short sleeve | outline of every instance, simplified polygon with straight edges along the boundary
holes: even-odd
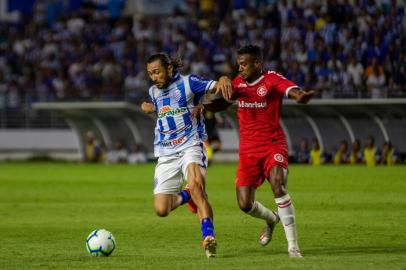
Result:
[[[203,94],[212,89],[215,85],[215,81],[197,76],[195,75],[190,75],[188,79],[189,79],[189,83],[191,91],[195,94]]]
[[[287,95],[290,89],[298,87],[295,83],[287,79],[283,76],[278,73],[271,71],[268,74],[268,79],[271,84],[271,87],[275,90],[281,95]]]

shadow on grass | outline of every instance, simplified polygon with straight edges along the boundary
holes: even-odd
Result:
[[[236,251],[221,251],[225,253],[219,253],[218,257],[225,258],[230,258],[253,257],[257,257],[258,255],[262,256],[263,255],[273,255],[277,256],[282,255],[286,255],[287,257],[287,250],[276,250],[265,247],[266,248],[259,247],[255,249],[253,248],[243,248]]]
[[[356,247],[323,247],[302,249],[302,253],[305,257],[310,256],[337,255],[357,255],[380,254],[406,254],[406,246],[390,247],[363,246],[362,246]],[[266,248],[261,248],[255,249],[249,248],[245,248],[235,251],[227,251],[223,254],[219,254],[219,257],[226,258],[231,258],[245,256],[257,256],[262,254],[265,255],[283,256],[287,255],[287,251],[279,249],[275,250]]]
[[[350,255],[363,254],[406,254],[406,246],[390,247],[385,247],[379,246],[381,247],[367,246],[360,246],[358,247],[327,247],[311,248],[302,251],[306,255],[315,255],[319,256],[323,254],[328,255],[346,254]]]

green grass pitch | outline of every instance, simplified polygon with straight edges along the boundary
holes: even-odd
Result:
[[[166,218],[156,217],[153,210],[152,183],[154,164],[137,166],[119,165],[114,166],[53,163],[0,163],[0,269],[285,269],[406,269],[406,167],[333,167],[290,166],[289,190],[296,208],[299,242],[304,259],[289,259],[282,226],[278,225],[271,245],[264,248],[258,244],[258,236],[264,222],[245,215],[237,208],[234,183],[236,164],[213,164],[208,171],[207,190],[215,215],[215,226],[218,243],[218,257],[208,261],[200,244],[200,232],[198,220],[183,205]],[[85,250],[85,240],[88,234],[96,228],[105,228],[113,233],[117,242],[117,247],[112,256],[105,258],[92,258]],[[265,184],[257,191],[257,199],[269,207],[275,208],[269,185]]]

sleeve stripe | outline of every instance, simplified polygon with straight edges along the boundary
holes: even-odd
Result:
[[[205,93],[206,92],[213,89],[215,85],[217,82],[212,80],[207,84],[207,85],[205,89]]]
[[[289,96],[289,91],[295,88],[296,88],[300,89],[301,88],[296,85],[293,86],[289,87],[288,87],[285,92],[286,97],[288,98],[289,97],[288,94]]]

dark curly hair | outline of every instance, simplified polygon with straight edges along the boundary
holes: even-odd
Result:
[[[237,51],[238,55],[247,54],[251,55],[254,59],[255,60],[261,62],[263,61],[263,55],[262,50],[259,46],[255,45],[247,45],[242,47]]]
[[[160,60],[161,64],[165,67],[166,70],[171,64],[173,66],[173,70],[176,74],[177,70],[183,66],[181,59],[179,57],[175,58],[170,57],[167,53],[161,52],[162,53],[157,53],[150,56],[147,60],[146,64],[149,64],[157,60]]]

